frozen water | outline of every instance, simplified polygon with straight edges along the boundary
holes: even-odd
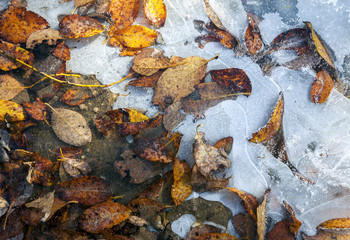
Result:
[[[193,215],[189,214],[185,214],[183,215],[172,223],[171,226],[172,229],[174,233],[178,234],[180,237],[184,238],[190,230],[192,225],[195,223],[196,219]]]

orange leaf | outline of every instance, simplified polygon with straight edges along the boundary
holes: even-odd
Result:
[[[0,49],[4,51],[6,53],[30,65],[32,65],[32,64],[34,60],[34,55],[26,50],[14,44],[3,41],[0,40]],[[4,71],[8,71],[11,70],[16,69],[21,66],[21,64],[12,59],[8,58],[9,57],[2,55],[4,54],[0,54],[0,69]]]
[[[220,139],[214,146],[215,148],[220,149],[222,147],[225,151],[227,154],[228,155],[229,155],[232,149],[233,141],[234,141],[232,137],[225,137],[227,138]]]
[[[35,160],[35,164],[31,177],[31,183],[41,184],[44,186],[50,186],[54,183],[55,177],[55,172],[58,168],[57,167],[58,165],[53,163],[49,160],[40,156],[40,155],[36,153],[31,157]]]
[[[66,61],[70,60],[71,56],[70,55],[70,50],[68,46],[62,42],[55,47],[55,48],[52,54],[62,61]]]
[[[164,25],[166,17],[166,7],[162,0],[143,0],[143,7],[144,13],[146,17],[150,22],[152,24],[159,28],[160,27]]]
[[[104,29],[102,24],[98,21],[97,20],[90,17],[86,17],[74,14],[75,15],[68,15],[63,18],[59,24],[60,29],[60,33],[63,37],[70,38],[75,38],[90,37],[95,35],[103,31]]]
[[[69,89],[62,95],[61,100],[62,101],[68,105],[73,106],[77,106],[81,104],[91,97],[90,95],[86,94],[86,92],[81,90]]]
[[[174,184],[171,190],[171,195],[173,199],[176,206],[180,204],[192,193],[193,189],[191,185],[191,169],[187,162],[185,161],[181,161],[177,159],[175,159],[173,171],[174,173]]]
[[[327,221],[320,224],[317,228],[326,229],[338,229],[336,230],[345,229],[350,229],[350,218],[336,218]]]
[[[46,117],[47,113],[46,106],[41,100],[42,99],[38,98],[33,103],[24,101],[22,104],[24,108],[30,117],[35,120],[40,121],[46,121]]]
[[[202,234],[193,238],[193,240],[236,240],[237,238],[229,234],[225,233],[204,233],[206,234]]]
[[[26,119],[26,114],[22,106],[14,102],[5,100],[0,100],[0,121],[4,121],[6,116],[6,120],[11,121],[22,121]]]
[[[24,8],[15,8],[10,6],[7,10],[3,11],[0,17],[0,38],[12,43],[25,43],[28,37],[33,33],[39,30],[45,29],[49,27],[49,23],[42,17],[32,11],[28,11]]]
[[[134,26],[130,26],[126,27],[114,32],[113,35],[120,43],[127,47],[132,48],[145,48],[150,46],[153,45],[158,35],[156,31],[152,30],[140,25],[132,25]]]
[[[132,147],[132,151],[136,154],[140,156],[140,157],[150,161],[158,161],[162,163],[168,163],[173,161],[173,159],[169,156],[169,152],[168,151],[164,145],[160,143],[158,139],[144,138],[138,138],[134,140]]]
[[[113,21],[115,26],[117,26],[118,29],[124,27],[131,26],[138,15],[140,2],[139,0],[112,0],[109,6],[109,13]]]
[[[332,79],[328,72],[324,70],[320,70],[317,74],[315,79],[312,85],[311,92],[311,100],[315,103],[324,103],[330,94],[334,84]]]
[[[278,101],[274,108],[274,109],[267,124],[257,132],[252,134],[252,138],[248,141],[255,143],[260,143],[265,142],[270,140],[275,136],[279,129],[282,124],[283,113],[284,107],[283,94],[284,93],[280,92]]]
[[[248,14],[249,22],[248,28],[247,29],[245,33],[245,43],[247,48],[250,53],[250,54],[254,55],[258,52],[259,52],[263,45],[261,37],[259,27],[258,29],[257,24],[254,19],[250,14]]]

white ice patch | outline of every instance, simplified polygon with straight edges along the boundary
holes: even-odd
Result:
[[[195,223],[196,219],[193,215],[189,214],[185,214],[183,215],[172,223],[171,226],[172,231],[178,235],[182,238],[185,238],[187,234],[191,229],[191,226]]]

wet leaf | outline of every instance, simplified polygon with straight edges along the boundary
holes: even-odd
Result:
[[[115,203],[111,201],[101,203],[97,204],[89,208],[84,212],[80,218],[80,227],[84,230],[91,233],[97,233],[101,232],[106,229],[110,228],[126,220],[130,217],[130,210],[124,206],[118,203]]]
[[[228,155],[229,155],[232,149],[233,141],[234,141],[232,137],[228,137],[221,139],[213,146],[218,149],[221,148],[223,148],[227,154]]]
[[[25,110],[30,117],[35,120],[40,121],[46,121],[46,117],[47,113],[46,105],[42,102],[40,98],[38,98],[33,102],[28,102],[24,101],[22,104]]]
[[[210,19],[215,25],[217,28],[222,29],[224,30],[225,28],[222,23],[220,19],[217,15],[213,9],[210,5],[209,0],[203,0],[203,1],[205,5],[205,10],[207,14]]]
[[[63,37],[68,38],[75,38],[90,37],[95,35],[101,33],[104,29],[101,23],[95,19],[91,18],[92,17],[87,17],[74,14],[75,15],[68,15],[63,18],[60,22],[59,25],[60,29],[60,33]]]
[[[170,132],[174,130],[180,123],[182,123],[186,116],[185,114],[180,111],[180,109],[181,109],[186,106],[186,107],[190,106],[187,101],[185,104],[181,101],[176,101],[167,107],[164,113],[163,120],[163,124],[165,129]]]
[[[87,175],[90,171],[91,173],[92,169],[89,164],[85,161],[79,158],[82,153],[82,149],[80,148],[66,147],[65,148],[61,148],[55,151],[56,156],[59,161],[62,161],[63,166],[65,170],[70,176],[75,177],[81,177]]]
[[[143,49],[139,54],[134,57],[132,69],[136,72],[142,75],[149,76],[150,76],[162,69],[168,68],[170,65],[169,59],[164,56],[162,51],[158,50],[160,49],[146,48],[148,49]]]
[[[74,0],[74,4],[76,8],[86,5],[90,3],[93,3],[97,1],[95,0]]]
[[[7,211],[9,206],[8,202],[2,197],[0,197],[0,217],[4,215]]]
[[[198,132],[195,138],[194,149],[194,157],[199,170],[206,178],[213,180],[222,179],[224,175],[226,169],[230,168],[231,163],[227,156],[226,152],[222,148],[218,149],[208,143],[205,138],[205,134],[202,132]]]
[[[31,65],[33,63],[34,59],[34,55],[26,50],[18,46],[11,43],[0,40],[0,49],[4,51],[6,53],[26,63]],[[0,70],[7,71],[15,69],[21,67],[21,64],[13,60],[1,53],[0,54]],[[24,70],[25,69],[27,68],[23,66]]]
[[[32,120],[28,120],[26,121],[15,122],[11,123],[10,131],[11,135],[11,136],[18,147],[23,148],[27,148],[30,141],[30,139],[27,139],[26,131],[24,131],[28,128],[36,125],[37,124],[31,121]]]
[[[158,71],[152,75],[148,76],[141,76],[139,77],[135,80],[130,81],[127,85],[127,86],[140,87],[155,88],[157,84],[158,80],[163,72],[164,71]]]
[[[197,226],[192,229],[186,236],[184,240],[192,240],[196,238],[198,236],[207,233],[216,233],[220,232],[221,229],[211,225],[206,224],[202,224],[202,225]]]
[[[0,100],[0,121],[4,121],[5,120],[5,116],[7,121],[24,121],[26,118],[26,114],[22,106],[14,102],[5,100]]]
[[[296,236],[301,225],[301,223],[296,217],[294,211],[290,205],[285,201],[283,201],[283,202],[285,209],[287,217],[287,218],[289,221],[289,231]]]
[[[140,2],[139,0],[111,0],[109,7],[109,13],[113,22],[114,22],[114,26],[116,26],[119,28],[130,26],[132,25],[138,15]]]
[[[327,99],[331,92],[333,88],[333,81],[331,77],[326,70],[322,70],[317,73],[317,74],[315,79],[312,85],[311,92],[311,100],[315,103],[324,103]]]
[[[237,238],[232,235],[225,233],[207,233],[200,235],[192,239],[195,240],[236,240]]]
[[[245,43],[248,50],[251,55],[255,55],[256,53],[260,51],[263,45],[262,39],[260,33],[260,31],[255,20],[252,16],[253,15],[248,14],[249,22],[247,30],[246,28],[245,37]]]
[[[249,215],[240,213],[232,217],[232,223],[235,229],[238,233],[240,237],[240,239],[257,239],[256,236],[256,227],[255,223],[251,217]],[[259,237],[259,240],[264,240],[264,238],[260,239]]]
[[[155,31],[140,25],[134,25],[126,27],[113,32],[113,35],[120,43],[129,48],[137,49],[138,48],[145,48],[150,46],[153,45],[158,36],[157,32]]]
[[[336,218],[324,222],[320,224],[317,228],[320,229],[330,229],[339,230],[350,229],[350,218]]]
[[[50,192],[41,197],[37,198],[37,199],[25,204],[26,207],[31,208],[31,207],[34,208],[40,209],[44,215],[44,217],[40,220],[43,222],[44,222],[48,219],[51,214],[52,207],[54,202],[54,191],[52,192]]]
[[[55,47],[55,48],[52,54],[62,61],[66,61],[70,60],[71,56],[70,55],[70,51],[69,46],[62,42]]]
[[[260,240],[264,240],[265,238],[267,227],[267,205],[270,200],[270,190],[267,190],[264,195],[263,202],[258,206],[257,211],[257,229],[258,239]]]
[[[260,143],[265,142],[270,140],[275,136],[279,129],[282,124],[283,115],[284,107],[283,93],[282,92],[279,94],[279,98],[276,104],[268,122],[265,126],[259,129],[258,132],[253,133],[252,138],[248,141],[255,143]]]
[[[58,165],[45,158],[41,157],[38,153],[34,153],[32,157],[35,161],[35,165],[33,169],[32,173],[29,177],[29,182],[32,183],[40,184],[46,186],[51,186],[55,181],[55,173],[58,169]]]
[[[139,216],[147,220],[151,219],[154,215],[158,213],[166,207],[163,205],[151,199],[143,198],[137,198],[133,200],[126,204],[127,207]]]
[[[22,85],[15,79],[9,75],[5,74],[4,75],[0,75],[0,99],[5,100],[10,100],[12,99],[19,93],[23,90]]]
[[[171,195],[173,199],[176,206],[180,204],[192,193],[193,189],[191,183],[191,169],[187,162],[185,161],[181,161],[176,158],[174,164],[173,172],[174,174],[174,182],[173,186],[171,190]]]
[[[295,237],[289,230],[288,221],[284,220],[277,223],[276,224],[272,230],[266,235],[266,239],[269,240],[278,240],[282,239],[287,240],[294,240],[295,238]]]
[[[52,127],[55,133],[59,139],[71,145],[79,147],[88,144],[92,138],[92,134],[90,129],[84,117],[80,114],[74,111],[66,109],[60,108],[54,108],[52,114],[51,119],[52,123]]]
[[[92,176],[85,176],[83,177],[76,178],[63,182],[59,183],[56,187],[56,195],[61,199],[65,201],[76,201],[82,204],[87,205],[92,205],[100,203],[106,201],[112,195],[110,187],[108,183],[104,179]]]
[[[33,49],[36,45],[41,44],[45,41],[46,44],[51,45],[56,45],[57,41],[62,38],[59,32],[59,31],[54,30],[51,28],[47,28],[49,29],[45,29],[36,31],[29,35],[28,39],[26,41],[26,48],[29,49]]]
[[[15,44],[20,43],[25,43],[27,39],[32,33],[49,27],[49,23],[42,17],[32,11],[28,11],[24,8],[15,8],[11,6],[2,12],[0,18],[0,38],[4,39],[4,40]]]
[[[77,106],[81,104],[91,97],[91,96],[86,93],[87,92],[82,90],[76,89],[69,89],[62,95],[61,100],[63,102],[71,106]]]
[[[135,138],[133,142],[132,147],[132,151],[139,156],[144,159],[151,161],[157,161],[163,163],[168,163],[173,161],[173,159],[169,156],[169,152],[168,151],[164,145],[160,143],[158,139],[144,138]]]
[[[143,0],[143,7],[144,13],[149,22],[159,28],[160,27],[162,27],[165,23],[167,11],[166,13],[166,7],[162,0]]]

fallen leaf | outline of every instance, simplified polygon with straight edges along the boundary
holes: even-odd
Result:
[[[194,150],[194,158],[199,170],[205,177],[209,179],[214,180],[222,179],[226,169],[230,168],[232,162],[228,158],[226,152],[222,148],[218,149],[208,143],[205,138],[205,134],[199,131],[195,137]]]
[[[110,187],[108,183],[104,179],[92,176],[86,176],[82,177],[76,178],[63,182],[59,183],[56,187],[56,195],[61,199],[65,201],[76,201],[82,204],[87,205],[94,205],[106,201],[112,195]]]
[[[215,12],[211,6],[209,2],[209,0],[203,0],[203,1],[205,5],[205,10],[208,16],[213,23],[214,23],[217,28],[225,30],[225,28],[222,23],[220,19]]]
[[[80,227],[84,230],[91,233],[99,233],[106,229],[112,228],[114,226],[126,220],[130,217],[130,210],[121,204],[110,201],[97,204],[89,208],[84,212],[80,218]]]
[[[146,220],[150,220],[151,218],[162,210],[166,208],[166,207],[159,203],[151,199],[143,198],[136,198],[125,205],[132,211],[132,212],[145,219]]]
[[[140,5],[140,1],[138,0],[111,0],[109,7],[109,15],[110,15],[113,22],[115,27],[116,25],[118,29],[124,27],[131,26],[135,20],[138,14]]]
[[[11,43],[0,40],[0,49],[3,51],[7,54],[30,65],[32,65],[32,64],[34,60],[34,55],[26,50],[18,46]],[[0,54],[0,69],[4,71],[7,71],[19,68],[20,67],[26,69],[26,67],[14,60],[1,53]]]
[[[255,55],[256,53],[260,51],[263,45],[262,39],[260,33],[260,31],[255,20],[250,13],[249,15],[248,13],[249,23],[245,33],[245,43],[248,50],[251,55]]]
[[[31,174],[29,174],[28,179],[29,182],[32,183],[40,184],[44,186],[51,186],[55,181],[55,173],[58,169],[58,165],[45,158],[40,156],[38,153],[34,153],[32,157],[35,162],[35,164],[32,170]]]
[[[9,6],[10,5],[16,8],[24,7],[25,8],[27,7],[27,3],[26,0],[10,0],[9,2]]]
[[[317,226],[317,229],[326,229],[331,230],[329,229],[339,230],[350,229],[350,218],[336,218],[324,222]]]
[[[201,173],[198,168],[198,167],[195,163],[192,168],[191,177],[191,184],[195,192],[196,192],[216,191],[223,187],[226,187],[229,183],[229,178],[225,178],[214,180],[208,179],[203,175]]]
[[[49,23],[42,17],[35,13],[31,11],[26,11],[26,9],[22,7],[20,8],[16,8],[11,6],[2,12],[0,18],[0,37],[4,40],[15,44],[20,43],[25,43],[27,39],[32,33],[49,27]]]
[[[74,4],[76,8],[86,5],[90,3],[93,3],[97,1],[95,0],[74,0]]]
[[[173,103],[165,109],[165,110],[163,118],[163,124],[165,129],[170,132],[174,130],[180,123],[182,123],[186,116],[185,114],[179,111],[179,110],[185,106],[189,106],[187,102],[184,105],[182,101],[176,101]]]
[[[220,232],[221,229],[216,227],[212,225],[206,224],[202,224],[200,225],[195,227],[189,232],[188,233],[184,239],[185,240],[192,240],[198,236],[207,233],[215,233]]]
[[[315,103],[324,103],[330,94],[333,88],[333,81],[331,77],[326,70],[322,70],[318,72],[314,81],[311,88],[311,100]]]
[[[120,43],[129,48],[137,49],[138,48],[145,48],[150,46],[153,45],[158,36],[157,32],[155,31],[140,25],[131,25],[133,26],[128,26],[112,32],[113,35]]]
[[[48,193],[43,196],[36,199],[24,205],[28,208],[36,208],[41,210],[44,215],[44,217],[40,220],[43,222],[44,222],[48,219],[51,214],[52,207],[54,202],[54,191]]]
[[[66,109],[60,108],[54,108],[51,117],[52,127],[55,133],[59,139],[71,145],[79,147],[88,144],[92,139],[92,134],[90,129],[87,123],[85,118],[80,114],[74,111]]]
[[[71,56],[70,55],[70,50],[68,44],[67,46],[64,42],[60,42],[55,48],[52,54],[62,61],[66,61],[70,60]]]
[[[257,211],[257,229],[258,239],[261,240],[265,240],[265,237],[267,229],[267,205],[270,200],[270,190],[267,190],[264,195],[263,202],[258,206]]]
[[[14,141],[19,148],[28,148],[28,144],[31,140],[27,138],[27,134],[25,130],[28,128],[36,125],[36,123],[35,123],[30,120],[25,120],[27,121],[13,122],[10,125],[10,130],[11,136]],[[8,117],[6,118],[5,116],[6,121],[10,121]]]
[[[28,102],[24,101],[22,104],[25,110],[30,117],[35,120],[40,121],[46,121],[46,117],[47,113],[46,105],[42,102],[40,98],[38,98],[33,102]]]
[[[250,79],[242,69],[234,68],[230,68],[226,69],[214,70],[209,71],[210,74],[214,82],[217,82],[219,85],[238,93],[247,93],[248,97],[251,93],[252,89],[252,85]]]
[[[95,12],[99,14],[107,15],[109,11],[110,1],[112,0],[97,0],[97,1],[95,5]]]
[[[72,15],[68,15],[63,18],[59,23],[60,33],[63,37],[68,38],[75,38],[90,37],[95,35],[101,33],[104,29],[101,23],[95,19],[88,17],[87,17],[74,14]]]
[[[319,230],[315,236],[307,236],[307,235],[303,233],[302,236],[304,240],[342,240],[347,240],[350,238],[350,234],[348,231],[330,232],[323,230]]]
[[[78,10],[77,14],[83,16],[87,15],[90,10],[95,4],[98,1],[96,0],[75,0],[75,6]],[[94,16],[95,13],[92,13],[88,16]]]
[[[26,118],[26,114],[22,106],[14,102],[5,100],[0,100],[0,121],[5,121],[5,117],[7,121],[24,121]]]
[[[82,153],[82,148],[66,147],[64,148],[56,149],[55,154],[58,160],[61,161],[65,170],[70,176],[75,177],[81,177],[87,175],[90,171],[91,173],[92,169],[88,163],[82,159],[78,158],[80,157]]]
[[[32,33],[31,33],[26,41],[26,48],[29,49],[34,49],[35,46],[39,44],[41,44],[45,41],[46,44],[51,45],[56,45],[57,41],[62,38],[59,32],[59,31],[49,28],[47,29],[39,30]]]
[[[236,215],[232,217],[232,224],[238,233],[240,237],[240,239],[257,239],[256,234],[256,227],[255,223],[251,217],[249,215],[240,213],[241,214],[236,214]],[[265,238],[261,239],[264,240],[264,239]]]
[[[143,49],[139,54],[134,57],[132,69],[136,72],[142,75],[149,76],[153,75],[161,69],[169,68],[170,64],[169,59],[164,56],[162,51],[158,49],[150,48],[146,48],[148,49]]]
[[[284,107],[283,93],[281,92],[280,92],[278,101],[277,102],[272,113],[268,122],[265,126],[259,129],[258,132],[253,133],[252,138],[248,141],[255,143],[260,143],[265,142],[270,140],[275,136],[279,129],[282,124],[283,115]]]
[[[283,202],[285,209],[287,217],[287,218],[289,221],[289,231],[296,236],[297,236],[298,231],[301,225],[301,223],[296,217],[294,211],[290,205],[285,201],[283,201]]]
[[[81,104],[91,97],[91,96],[86,93],[87,92],[82,90],[76,89],[68,89],[62,96],[60,100],[70,106],[77,106]]]
[[[237,238],[232,235],[225,233],[205,233],[203,234],[198,236],[192,239],[195,240],[219,240],[217,239],[224,240],[236,240]]]
[[[5,100],[10,100],[12,99],[19,93],[23,90],[23,86],[15,79],[9,75],[5,74],[4,75],[0,75],[0,99]]]
[[[266,239],[269,240],[281,240],[279,239],[288,240],[294,240],[295,238],[295,237],[289,230],[288,222],[284,220],[275,224],[274,228],[266,235]]]
[[[223,148],[227,154],[228,155],[229,155],[232,149],[233,141],[234,141],[232,137],[228,137],[221,139],[213,146],[218,149],[221,148]]]
[[[171,190],[171,195],[173,199],[176,206],[177,206],[183,202],[193,191],[193,189],[191,185],[191,169],[187,162],[185,161],[181,161],[176,158],[174,164],[173,170],[174,178],[174,182],[173,186]]]
[[[140,227],[149,225],[149,224],[145,219],[135,216],[130,216],[128,220],[130,223],[136,226]]]
[[[9,203],[2,197],[0,197],[0,217],[4,215],[7,211],[9,207]]]
[[[144,13],[146,17],[152,25],[154,25],[159,28],[160,27],[162,27],[165,23],[167,11],[166,13],[166,7],[162,0],[143,0],[143,7]]]
[[[158,80],[162,74],[164,72],[161,70],[149,76],[141,76],[136,79],[137,80],[132,80],[128,83],[126,87],[129,86],[138,87],[155,88],[157,84]]]
[[[173,159],[169,156],[169,152],[168,151],[164,145],[160,143],[158,139],[144,138],[135,138],[133,142],[132,147],[132,151],[139,156],[144,159],[151,161],[158,161],[162,163],[168,163],[173,161]]]

